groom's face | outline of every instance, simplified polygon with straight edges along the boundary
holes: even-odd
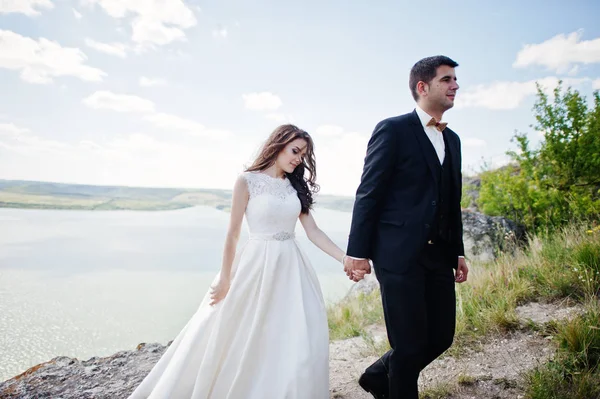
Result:
[[[443,65],[438,67],[436,75],[429,84],[425,85],[425,93],[424,100],[437,109],[440,109],[444,111],[453,107],[456,93],[459,88],[454,68]]]

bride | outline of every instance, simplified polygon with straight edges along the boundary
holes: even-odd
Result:
[[[234,183],[230,223],[225,245],[221,270],[199,308],[148,375],[131,395],[129,399],[206,399],[329,399],[328,350],[328,327],[325,306],[317,277],[308,259],[294,238],[296,220],[300,220],[309,239],[319,248],[342,263],[344,252],[319,229],[310,212],[313,202],[313,194],[318,190],[312,139],[309,134],[293,125],[281,125],[270,135],[256,160]],[[250,230],[249,239],[236,255],[236,249],[244,214]],[[364,277],[364,272],[358,271],[349,276],[356,282]]]

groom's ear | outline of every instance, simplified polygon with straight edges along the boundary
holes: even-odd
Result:
[[[429,88],[429,85],[426,83],[422,81],[419,81],[416,86],[417,92],[419,95],[419,97],[426,96],[428,92]]]

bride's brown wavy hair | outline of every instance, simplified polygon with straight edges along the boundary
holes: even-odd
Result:
[[[290,182],[297,192],[298,197],[301,203],[301,213],[308,214],[314,203],[313,195],[319,191],[319,187],[316,183],[316,162],[314,152],[314,144],[310,135],[305,131],[292,124],[284,124],[275,129],[263,145],[259,154],[252,164],[246,171],[263,171],[273,165],[281,151],[290,143],[297,139],[301,139],[307,142],[306,154],[302,159],[302,163],[297,166],[292,173],[285,173]]]

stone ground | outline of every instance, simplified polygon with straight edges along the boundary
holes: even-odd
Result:
[[[504,336],[489,338],[474,348],[467,349],[458,357],[446,356],[435,361],[422,373],[420,384],[424,389],[445,388],[452,393],[444,397],[448,399],[473,399],[477,398],[512,399],[522,397],[522,374],[549,359],[554,352],[551,341],[528,328]],[[111,399],[126,398],[149,371],[167,347],[158,344],[142,345],[137,350],[120,352],[105,358],[94,358],[84,361],[64,357],[60,357],[34,367],[19,376],[0,384],[0,399],[35,399],[50,398],[73,399]],[[344,399],[370,399],[371,397],[358,386],[357,380],[364,369],[375,360],[373,345],[386,341],[385,330],[382,326],[373,326],[368,331],[370,339],[366,340],[361,337],[331,342],[330,347],[330,378],[331,398]],[[578,307],[568,307],[564,304],[546,304],[532,303],[518,308],[517,312],[523,325],[542,324],[552,320],[568,318],[580,312]]]
[[[429,389],[442,388],[453,393],[444,396],[448,399],[474,399],[478,398],[501,399],[513,399],[523,397],[523,382],[521,377],[523,373],[547,361],[555,352],[550,340],[536,332],[524,330],[515,332],[501,337],[489,338],[480,344],[478,348],[468,349],[458,357],[446,356],[438,359],[426,368],[421,375],[420,382],[421,389]],[[330,345],[330,376],[331,398],[344,399],[372,399],[371,395],[363,391],[357,384],[357,379],[365,368],[377,359],[373,354],[372,346],[360,337],[334,342]],[[531,323],[541,325],[552,320],[558,320],[572,317],[582,310],[577,307],[569,307],[559,303],[550,304],[531,303],[517,308],[517,313],[524,326]],[[374,341],[385,339],[385,331],[381,328],[374,328],[371,332],[371,336]]]

